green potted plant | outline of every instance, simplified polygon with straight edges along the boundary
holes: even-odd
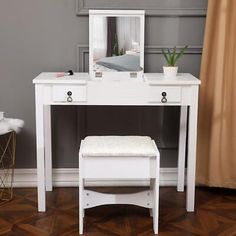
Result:
[[[185,50],[189,47],[188,46],[187,44],[183,49],[182,47],[178,53],[177,50],[176,46],[172,49],[166,48],[168,49],[162,49],[162,54],[163,54],[165,59],[167,63],[167,65],[163,67],[164,76],[167,78],[171,78],[176,77],[178,70],[178,66],[176,66],[176,63],[180,57],[184,54]]]

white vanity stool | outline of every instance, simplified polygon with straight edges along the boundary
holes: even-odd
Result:
[[[153,217],[153,225],[154,233],[158,235],[159,189],[159,169],[160,155],[155,143],[150,137],[144,136],[87,136],[81,143],[79,154],[79,166],[80,170],[79,189],[80,196],[79,199],[79,233],[83,235],[83,221],[85,209],[91,208],[97,206],[111,204],[129,204],[136,205],[150,209],[150,212]],[[150,190],[148,190],[136,193],[120,194],[106,194],[84,189],[84,184],[85,180],[94,180],[96,179],[103,180],[120,179],[126,180],[129,179],[137,180],[144,179],[150,179]]]

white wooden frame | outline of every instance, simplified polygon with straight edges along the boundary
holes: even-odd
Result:
[[[89,54],[89,73],[92,79],[113,79],[115,80],[123,78],[130,78],[130,73],[134,73],[129,71],[125,72],[105,72],[107,71],[102,72],[102,78],[97,78],[95,77],[95,73],[93,70],[93,40],[93,30],[95,26],[93,24],[93,18],[94,16],[115,17],[139,17],[140,19],[140,66],[143,70],[135,73],[137,73],[137,77],[138,79],[142,78],[142,76],[144,72],[144,42],[145,34],[144,30],[145,22],[145,11],[143,10],[89,10],[89,49],[90,47]]]

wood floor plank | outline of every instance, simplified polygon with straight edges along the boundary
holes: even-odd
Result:
[[[175,188],[170,187],[166,188],[160,188],[160,207],[159,236],[236,236],[236,190],[219,189],[211,188],[196,188],[196,211],[193,213],[187,213],[185,209],[185,193],[178,193]],[[37,213],[37,189],[24,189],[15,189],[13,200],[0,207],[0,235],[9,236],[78,236],[78,188],[55,188],[53,192],[47,192],[47,213]],[[149,211],[143,208],[129,205],[103,206],[86,210],[84,232],[84,236],[153,236],[152,223],[152,219],[149,215]],[[133,188],[95,188],[102,192],[136,192],[141,189]]]

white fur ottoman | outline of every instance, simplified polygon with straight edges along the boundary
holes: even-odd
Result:
[[[79,154],[79,165],[80,171],[79,190],[80,194],[79,201],[79,233],[83,235],[83,221],[85,209],[97,206],[111,204],[132,204],[151,209],[151,215],[153,215],[153,223],[154,233],[158,234],[158,219],[159,197],[159,163],[160,155],[155,143],[150,137],[144,136],[87,136],[81,143]],[[150,190],[129,194],[106,194],[84,189],[84,180],[92,180],[101,179],[104,181],[114,179],[121,179],[125,180],[130,179],[135,180],[146,179],[150,179]]]

